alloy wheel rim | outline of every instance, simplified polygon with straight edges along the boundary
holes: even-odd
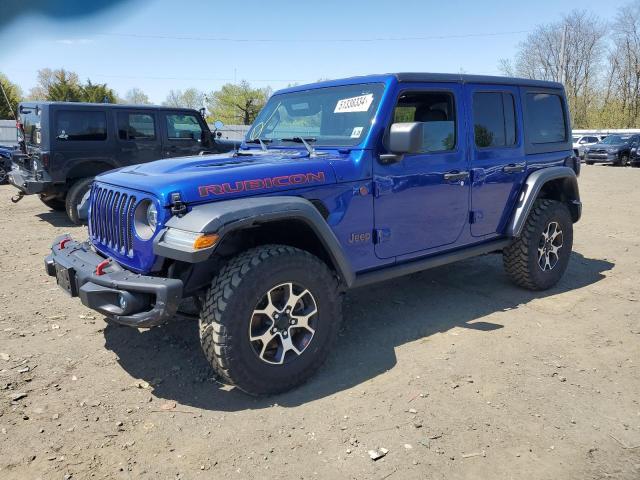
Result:
[[[276,365],[286,364],[300,356],[309,346],[315,334],[318,311],[316,300],[309,290],[302,285],[292,282],[288,282],[277,285],[266,292],[261,298],[253,310],[249,324],[249,341],[258,358],[266,363]]]
[[[538,248],[538,264],[542,271],[548,271],[553,270],[559,261],[559,252],[563,245],[563,233],[558,223],[554,221],[547,225],[540,238]]]

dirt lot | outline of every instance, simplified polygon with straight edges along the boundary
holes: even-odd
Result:
[[[252,398],[215,382],[200,350],[195,325],[185,321],[146,331],[105,325],[102,318],[64,295],[43,272],[43,258],[53,237],[65,231],[84,238],[84,228],[71,227],[61,214],[50,212],[33,196],[14,206],[9,201],[13,188],[0,186],[0,279],[4,287],[0,296],[0,477],[4,479],[123,478],[162,479],[166,478],[393,479],[435,478],[640,479],[640,169],[585,166],[581,180],[585,216],[575,229],[575,253],[562,283],[547,293],[531,293],[512,286],[505,277],[499,255],[487,256],[349,293],[345,303],[345,328],[326,366],[309,383],[290,393],[267,399]],[[390,451],[374,463],[366,451],[382,446]]]

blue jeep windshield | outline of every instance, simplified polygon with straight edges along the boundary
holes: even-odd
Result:
[[[286,139],[303,138],[317,146],[351,146],[359,144],[367,133],[377,110],[384,87],[382,84],[358,84],[314,89],[297,92],[275,95],[271,97],[256,119],[246,137],[246,141],[254,141],[258,138],[272,144],[290,144]]]

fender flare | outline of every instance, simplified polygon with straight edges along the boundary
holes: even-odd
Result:
[[[530,212],[544,185],[552,181],[560,180],[562,183],[562,191],[568,201],[574,223],[580,219],[581,213],[581,205],[577,177],[575,171],[568,167],[561,167],[559,166],[540,169],[530,174],[525,181],[515,210],[510,221],[507,226],[506,235],[513,237],[518,237],[521,233]]]
[[[214,251],[216,247],[228,233],[257,225],[280,220],[295,220],[303,222],[310,227],[329,255],[335,269],[348,287],[355,282],[355,275],[337,238],[317,208],[308,199],[292,196],[270,196],[245,198],[216,202],[194,206],[189,213],[181,217],[174,216],[165,224],[165,228],[154,238],[154,253],[160,256],[190,263],[197,263],[207,260]],[[164,240],[166,232],[171,228],[196,233],[217,233],[221,240],[213,247],[196,251],[188,247],[178,247],[174,245],[168,245]]]

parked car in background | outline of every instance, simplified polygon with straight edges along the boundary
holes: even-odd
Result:
[[[17,150],[15,146],[0,145],[0,184],[7,184],[8,174],[11,169],[11,161],[13,153]]]
[[[573,135],[573,150],[575,155],[580,158],[584,158],[585,148],[597,144],[602,139],[595,135]]]
[[[16,201],[26,194],[37,194],[44,204],[55,210],[65,210],[73,223],[80,223],[87,217],[78,208],[85,197],[95,176],[115,168],[148,162],[164,158],[197,155],[203,153],[222,153],[233,149],[233,142],[219,140],[210,131],[201,113],[196,110],[155,106],[51,102],[24,102],[19,105],[19,135],[24,146],[22,153],[13,153],[13,165],[8,179],[19,191]]]
[[[629,163],[632,167],[639,168],[640,168],[640,152],[637,150],[640,148],[640,144],[639,146],[633,147],[630,152],[630,159]]]
[[[624,135],[612,134],[607,136],[604,140],[590,147],[585,147],[585,161],[587,165],[592,165],[595,163],[608,163],[616,165],[624,166],[628,165],[631,157],[631,152],[632,148],[637,148],[640,143],[640,135],[636,134],[632,135]]]

